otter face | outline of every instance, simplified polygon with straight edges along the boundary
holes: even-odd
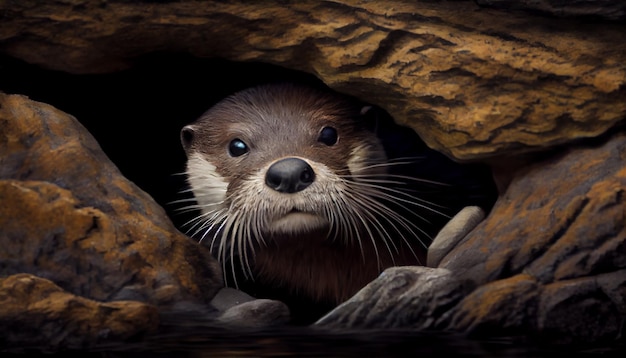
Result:
[[[349,206],[345,193],[349,192],[347,180],[359,180],[359,176],[384,172],[384,168],[375,166],[385,161],[384,149],[374,136],[358,124],[358,110],[323,94],[305,88],[265,87],[239,93],[218,104],[207,112],[195,123],[182,128],[181,138],[188,157],[187,170],[188,180],[202,214],[196,227],[207,235],[219,227],[222,237],[213,236],[212,240],[217,241],[229,237],[248,246],[253,239],[258,243],[267,240],[288,240],[290,236],[314,233],[321,240],[326,240],[331,230],[338,222],[335,205]]]

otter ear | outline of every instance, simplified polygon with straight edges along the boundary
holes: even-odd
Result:
[[[379,110],[374,106],[370,105],[366,105],[361,108],[360,113],[362,122],[365,124],[366,128],[375,133],[378,133],[379,127]]]
[[[191,125],[186,125],[188,126],[183,127],[180,134],[181,142],[185,150],[188,150],[192,144],[195,138],[195,130],[196,130],[195,126]]]

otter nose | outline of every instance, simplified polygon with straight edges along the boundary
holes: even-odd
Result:
[[[309,186],[315,179],[315,174],[313,170],[306,161],[298,158],[286,158],[278,161],[271,165],[266,173],[265,180],[266,185],[279,192],[286,193],[294,193],[302,190]]]

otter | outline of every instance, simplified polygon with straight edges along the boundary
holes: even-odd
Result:
[[[488,168],[478,165],[462,165],[427,147],[412,129],[395,124],[383,111],[350,97],[312,86],[282,83],[261,85],[237,92],[213,106],[198,119],[181,130],[181,140],[187,157],[186,176],[195,203],[186,208],[198,211],[197,216],[188,223],[188,234],[209,246],[223,268],[227,284],[259,298],[272,298],[288,303],[295,321],[310,322],[351,296],[390,266],[424,264],[428,246],[435,234],[454,214],[467,205],[477,205],[488,209],[495,197]]]

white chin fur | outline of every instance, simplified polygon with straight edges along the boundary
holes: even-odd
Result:
[[[324,229],[328,229],[330,224],[327,219],[326,219],[314,214],[299,212],[290,213],[272,222],[269,227],[270,234],[288,235],[304,234]]]

